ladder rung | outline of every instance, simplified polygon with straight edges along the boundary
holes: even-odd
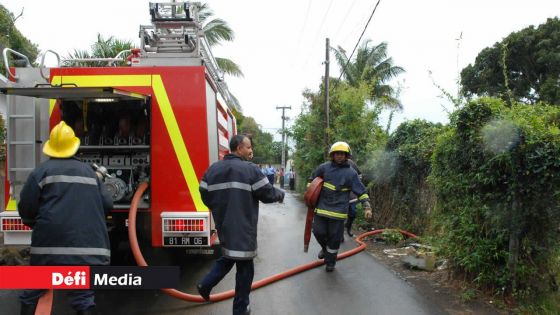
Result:
[[[10,115],[10,118],[15,119],[30,119],[36,117],[33,115],[21,114],[18,114],[14,115]]]
[[[30,171],[34,170],[34,168],[9,168],[9,171]]]
[[[33,145],[37,143],[34,141],[12,141],[7,144],[12,145]]]

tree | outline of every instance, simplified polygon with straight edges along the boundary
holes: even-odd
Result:
[[[516,101],[532,104],[542,101],[551,104],[560,105],[560,56],[558,52],[560,45],[560,18],[549,18],[546,23],[540,25],[536,28],[531,26],[517,32],[513,32],[500,42],[495,43],[493,47],[486,48],[479,53],[474,64],[470,64],[461,71],[461,82],[463,94],[468,97],[473,95],[486,96],[495,96],[511,101],[509,97]]]
[[[392,58],[387,56],[387,43],[384,42],[370,48],[371,40],[365,40],[357,50],[356,57],[350,61],[344,49],[340,46],[334,50],[336,59],[343,72],[344,79],[353,87],[357,87],[363,82],[367,83],[370,87],[370,100],[378,104],[389,108],[398,110],[402,109],[402,105],[397,98],[396,91],[391,85],[386,83],[405,71],[402,67],[394,66]]]
[[[120,52],[124,50],[128,50],[133,48],[133,43],[129,41],[117,39],[112,36],[106,39],[101,34],[97,34],[97,41],[93,43],[89,51],[75,49],[73,53],[69,54],[68,59],[97,58],[113,58]],[[71,62],[71,65],[78,66],[92,67],[107,66],[108,62]],[[122,61],[119,65],[124,65],[126,61]]]
[[[333,85],[330,102],[331,117],[333,117],[329,132],[331,136],[331,142],[344,141],[350,144],[353,158],[359,165],[364,165],[368,158],[368,153],[374,150],[382,141],[384,134],[379,125],[378,120],[379,113],[378,109],[372,109],[367,106],[367,100],[370,96],[368,86],[364,83],[357,87],[353,87],[345,82],[341,82]],[[315,93],[307,89],[303,94],[306,100],[302,113],[297,117],[291,130],[292,137],[296,143],[295,147],[294,160],[298,176],[298,187],[303,187],[302,184],[316,167],[326,159],[326,151],[330,145],[325,142],[323,130],[325,129],[324,116],[324,86],[321,85],[320,91]]]
[[[14,24],[15,20],[24,13],[22,12],[17,18],[3,6],[0,3],[0,51],[7,47],[19,52],[27,56],[31,63],[36,60],[39,51],[36,44],[34,44],[22,35],[17,29]],[[0,72],[5,73],[6,71],[3,62],[0,65]]]
[[[281,143],[273,141],[273,135],[267,132],[263,132],[257,122],[252,117],[246,116],[236,111],[235,115],[238,127],[238,133],[250,135],[253,141],[253,149],[254,153],[253,162],[256,164],[271,164],[280,163]]]
[[[214,46],[219,44],[223,41],[233,41],[234,37],[234,33],[225,20],[217,18],[211,19],[213,17],[214,13],[209,7],[207,3],[203,3],[199,8],[199,19],[202,25],[203,30],[210,46]],[[240,68],[236,63],[229,59],[225,58],[215,57],[216,61],[221,70],[230,75],[238,77],[243,77],[243,74]]]

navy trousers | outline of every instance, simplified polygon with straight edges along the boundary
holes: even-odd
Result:
[[[77,311],[86,310],[95,306],[94,299],[94,290],[68,290],[67,295],[70,299],[72,308]],[[21,303],[29,305],[37,304],[39,299],[47,290],[41,289],[28,289],[21,292],[20,299]]]
[[[313,233],[316,239],[321,246],[323,250],[326,264],[333,267],[336,263],[336,256],[337,256],[344,230],[344,220],[327,218],[315,214],[313,224]]]
[[[204,278],[201,282],[201,284],[205,289],[212,288],[219,283],[232,268],[236,264],[236,276],[235,295],[233,303],[233,315],[245,314],[250,303],[249,296],[254,275],[254,267],[253,260],[235,260],[224,257],[222,257],[216,260],[211,270]]]

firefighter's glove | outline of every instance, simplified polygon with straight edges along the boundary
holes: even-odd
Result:
[[[371,220],[373,216],[373,215],[371,207],[366,207],[364,212],[364,216],[366,220]]]
[[[283,203],[284,198],[285,196],[285,192],[280,190],[279,189],[280,197],[278,201],[279,203]]]
[[[104,182],[105,178],[103,174],[98,171],[95,172],[95,173],[98,178],[101,182]]]
[[[372,209],[370,203],[367,201],[366,201],[362,203],[364,210],[364,216],[366,220],[370,220],[373,216]]]

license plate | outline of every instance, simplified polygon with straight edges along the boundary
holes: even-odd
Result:
[[[187,237],[175,236],[164,236],[164,241],[163,245],[166,246],[201,246],[208,245],[208,237],[199,237],[191,236]]]

